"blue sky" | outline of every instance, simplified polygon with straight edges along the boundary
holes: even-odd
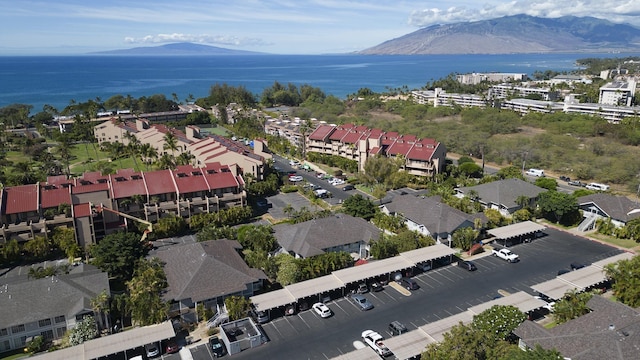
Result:
[[[173,42],[191,42],[230,48],[280,54],[310,54],[341,53],[361,50],[409,33],[429,25],[480,20],[518,14],[526,14],[544,17],[557,17],[565,15],[592,16],[620,23],[628,23],[640,28],[640,0],[477,0],[446,0],[424,1],[382,0],[144,0],[0,0],[0,55],[47,55],[80,54],[88,52],[160,45]]]

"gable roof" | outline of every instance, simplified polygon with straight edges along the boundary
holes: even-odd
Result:
[[[487,220],[483,213],[473,214],[467,214],[442,202],[440,196],[425,197],[421,196],[412,196],[408,195],[403,195],[395,196],[390,203],[384,205],[391,213],[400,214],[415,223],[423,225],[432,233],[438,234],[445,233],[451,233],[460,227],[473,226],[475,218],[479,218],[485,224]]]
[[[90,300],[104,290],[110,291],[107,273],[101,271],[94,267],[87,267],[86,271],[72,274],[35,279],[21,280],[16,282],[0,283],[0,308],[3,314],[0,318],[0,329],[16,325],[23,324],[64,315],[68,319],[78,314],[91,311]]]
[[[508,208],[513,208],[519,206],[516,201],[519,196],[525,196],[529,198],[535,198],[541,193],[547,190],[522,180],[514,178],[510,178],[492,182],[469,187],[458,188],[457,190],[465,195],[471,190],[476,191],[480,200],[484,203],[488,204],[492,203],[502,205]]]
[[[337,215],[308,221],[296,224],[279,224],[274,226],[275,236],[279,244],[287,251],[291,251],[304,257],[308,257],[323,254],[325,250],[334,247],[362,241],[367,243],[372,239],[378,239],[380,231],[375,225],[363,219],[350,216],[346,214],[337,214]]]
[[[594,295],[587,305],[592,311],[586,314],[550,329],[545,328],[534,322],[527,320],[513,331],[518,336],[532,349],[537,343],[546,349],[556,348],[564,357],[575,360],[608,359],[612,360],[632,359],[637,358],[637,347],[640,342],[640,312],[621,303],[608,300],[598,295]]]
[[[624,196],[618,196],[602,193],[596,193],[578,198],[578,203],[581,208],[592,204],[599,208],[612,219],[619,220],[623,222],[626,222],[635,218],[640,217],[640,211],[629,213],[633,210],[640,210],[640,204],[637,203]]]
[[[252,283],[266,278],[265,274],[260,270],[249,267],[240,256],[238,252],[243,247],[236,241],[222,239],[181,245],[158,251],[156,255],[165,263],[164,268],[168,283],[168,290],[163,296],[165,300],[180,300],[187,299],[197,302],[242,292],[251,287]]]
[[[8,214],[12,214],[28,212],[33,212],[38,210],[38,189],[37,184],[32,184],[30,185],[25,185],[10,187],[6,187],[2,189],[2,201],[1,208],[3,213]]]
[[[143,177],[146,184],[149,196],[168,193],[175,193],[176,189],[171,172],[171,170],[159,170],[155,171],[143,173]]]

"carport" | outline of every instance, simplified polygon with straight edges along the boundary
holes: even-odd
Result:
[[[577,288],[574,286],[558,278],[556,278],[531,286],[532,289],[537,292],[546,296],[555,301],[560,299],[564,296],[566,292]]]
[[[365,360],[378,359],[381,357],[370,347],[365,344],[365,347],[360,349],[349,352],[333,358],[331,359],[338,360]]]
[[[606,281],[607,279],[603,268],[607,265],[618,261],[631,259],[634,255],[630,253],[624,252],[596,262],[589,266],[558,276],[554,279],[543,282],[532,286],[533,290],[554,300],[558,300],[564,297],[566,291],[574,290],[583,291],[594,286]]]
[[[445,257],[450,257],[457,253],[455,250],[443,244],[438,244],[421,248],[401,253],[400,256],[415,265]]]
[[[541,308],[547,304],[544,300],[534,298],[532,295],[522,291],[500,298],[489,301],[472,307],[468,309],[473,315],[477,315],[490,308],[496,305],[508,306],[509,305],[517,307],[521,312],[525,313]]]
[[[286,287],[289,292],[297,301],[314,295],[318,297],[317,301],[321,301],[322,294],[338,289],[342,288],[345,286],[334,274],[324,276],[292,284]]]
[[[252,296],[250,299],[256,310],[261,311],[267,311],[279,307],[291,304],[295,302],[295,298],[291,294],[286,287],[284,289],[276,290],[261,294]]]
[[[488,233],[496,238],[496,240],[502,240],[504,241],[503,245],[506,246],[507,240],[510,239],[522,240],[523,237],[534,234],[547,228],[546,227],[531,221],[522,222],[506,226],[488,230]]]
[[[380,260],[359,266],[347,268],[335,271],[332,274],[346,286],[350,284],[355,283],[382,275],[390,274],[394,272],[406,270],[412,268],[416,264],[401,256],[396,256],[394,257]]]
[[[30,357],[30,359],[47,360],[74,360],[97,359],[111,355],[124,352],[155,342],[168,339],[175,336],[175,332],[171,322],[167,321],[160,324],[136,328],[107,336],[102,337],[87,341],[79,345]]]

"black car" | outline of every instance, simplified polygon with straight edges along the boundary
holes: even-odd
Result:
[[[570,264],[571,270],[575,270],[580,269],[585,267],[587,265],[578,262],[574,262]]]
[[[353,190],[356,188],[352,185],[347,185],[342,188],[343,191],[348,191]]]
[[[400,284],[408,290],[415,290],[419,289],[419,286],[415,280],[411,278],[404,277],[400,280]]]
[[[560,269],[559,271],[558,269],[557,276],[559,276],[570,272],[570,270],[566,269]]]
[[[209,339],[209,343],[212,353],[216,358],[224,356],[226,354],[226,350],[224,345],[217,336],[213,336]]]
[[[404,333],[408,332],[408,330],[405,326],[405,325],[397,321],[394,321],[389,324],[388,328],[390,333],[394,336],[400,335]]]
[[[570,182],[572,180],[568,177],[563,175],[559,177],[559,179],[566,182]]]
[[[384,290],[384,288],[382,284],[376,281],[374,281],[370,283],[371,291],[376,292],[378,292]]]
[[[473,271],[477,270],[477,268],[475,264],[473,262],[469,261],[460,260],[458,263],[458,267],[460,267],[468,271]]]

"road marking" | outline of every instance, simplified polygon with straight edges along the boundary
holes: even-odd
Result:
[[[303,317],[302,319],[302,315],[301,317],[299,313],[299,317],[305,325],[307,325],[308,328],[312,328],[311,327],[304,319]]]

